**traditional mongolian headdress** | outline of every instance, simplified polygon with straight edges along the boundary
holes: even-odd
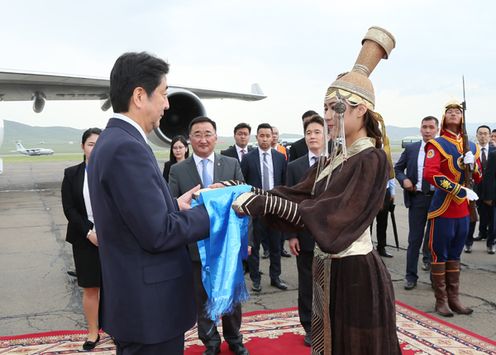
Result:
[[[447,111],[452,108],[459,109],[463,114],[463,108],[462,103],[456,100],[449,100],[444,106],[444,110],[442,116],[440,134],[441,135],[446,131],[445,124],[445,116]],[[462,127],[464,119],[463,115],[462,114],[462,119],[460,123],[460,127]]]
[[[387,59],[395,45],[395,40],[392,34],[384,29],[375,26],[370,28],[362,41],[362,47],[355,63],[351,71],[340,76],[331,84],[326,93],[325,100],[336,98],[341,104],[341,111],[338,104],[335,109],[339,116],[338,123],[338,139],[334,139],[334,144],[340,144],[344,156],[346,159],[346,145],[344,133],[344,114],[345,110],[344,101],[348,102],[352,107],[362,103],[373,113],[373,117],[380,123],[382,133],[384,148],[392,166],[389,142],[386,133],[384,121],[380,115],[374,112],[375,102],[375,97],[373,85],[369,78],[369,76],[381,59]],[[336,145],[331,153],[331,160],[337,153]]]

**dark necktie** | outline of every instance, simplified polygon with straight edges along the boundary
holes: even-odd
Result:
[[[262,180],[262,189],[267,191],[268,190],[270,189],[269,180],[269,171],[268,167],[267,154],[269,153],[264,152],[263,155],[263,161]]]
[[[430,192],[430,184],[424,179],[422,179],[422,183],[421,187],[422,193],[427,194]]]
[[[482,150],[481,161],[483,170],[485,170],[487,161],[487,157],[486,155],[485,148],[482,148]]]
[[[240,162],[242,161],[244,157],[245,151],[246,150],[242,149],[240,151]]]
[[[318,156],[314,156],[311,158],[311,162],[310,166],[312,166],[316,163],[318,158],[316,157]]]

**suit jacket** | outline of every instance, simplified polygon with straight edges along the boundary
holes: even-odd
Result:
[[[165,180],[168,182],[169,180],[170,169],[173,164],[171,160],[170,160],[164,163],[163,173],[162,174]]]
[[[293,161],[306,154],[308,154],[308,148],[305,141],[305,137],[300,139],[292,143],[289,150],[289,161]]]
[[[169,182],[172,195],[176,197],[181,195],[202,182],[192,155],[183,161],[172,166],[169,176]],[[233,179],[235,180],[244,181],[239,162],[236,159],[215,153],[214,156],[213,183]],[[197,243],[192,243],[188,245],[191,258],[194,261],[200,261]]]
[[[290,162],[287,167],[287,174],[286,185],[290,187],[295,185],[300,182],[310,169],[308,153],[303,156],[295,160]],[[296,235],[300,243],[301,250],[309,252],[313,251],[315,246],[315,241],[307,230],[297,233]]]
[[[83,187],[86,163],[83,162],[75,166],[69,167],[64,170],[64,176],[61,188],[62,203],[64,213],[68,221],[66,236],[66,241],[72,244],[81,241],[85,241],[88,231],[93,229],[93,223],[88,220],[86,208],[83,195]]]
[[[100,136],[92,154],[88,169],[89,187],[96,226],[98,233],[103,285],[101,296],[101,325],[106,332],[121,341],[145,344],[153,344],[167,341],[182,334],[193,326],[196,320],[196,310],[194,296],[191,290],[193,286],[192,267],[186,245],[209,235],[209,217],[203,206],[179,212],[177,202],[172,197],[151,149],[136,128],[123,120],[112,118]]]
[[[395,174],[397,179],[403,188],[403,182],[407,177],[415,186],[419,180],[418,173],[418,158],[419,152],[421,145],[421,140],[407,145],[401,155],[394,167]],[[409,208],[411,205],[411,198],[414,193],[403,189],[405,207]]]
[[[489,145],[488,153],[487,151],[486,156],[486,164],[484,167],[482,164],[482,150],[479,159],[480,159],[482,168],[482,180],[478,184],[474,184],[474,191],[479,195],[479,199],[477,202],[480,204],[484,200],[491,200],[488,198],[484,198],[491,194],[491,192],[485,188],[490,188],[493,182],[489,181],[485,185],[486,176],[492,175],[494,180],[493,170],[494,166],[491,166],[491,170],[488,169],[489,165],[490,157],[492,153],[496,151],[496,148],[491,145]]]
[[[258,147],[245,155],[241,164],[241,170],[246,183],[255,187],[262,188],[262,175],[260,167],[260,162],[259,149]],[[284,155],[278,152],[274,149],[271,149],[274,177],[274,187],[285,184],[286,180],[286,175],[287,163]]]
[[[234,145],[232,146],[231,146],[225,150],[222,150],[220,154],[226,156],[234,158],[238,160],[239,163],[239,157],[237,153],[236,147]],[[244,154],[246,154],[254,149],[250,146],[247,146],[247,153]]]
[[[488,154],[486,168],[483,172],[483,178],[481,183],[482,187],[482,192],[479,196],[480,201],[489,200],[493,200],[493,205],[496,201],[496,151],[493,150],[492,152]]]

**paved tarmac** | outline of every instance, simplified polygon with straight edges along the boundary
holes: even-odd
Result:
[[[0,335],[13,335],[57,330],[86,329],[81,304],[81,291],[72,277],[68,276],[66,272],[74,269],[70,244],[65,242],[66,220],[61,207],[60,187],[65,167],[77,164],[77,162],[32,162],[5,164],[3,173],[0,177],[0,308]],[[446,320],[478,334],[496,340],[496,255],[487,255],[484,242],[475,242],[472,254],[462,254],[463,269],[461,289],[463,303],[475,309],[471,316],[456,316]],[[434,313],[434,297],[429,282],[429,272],[419,271],[420,278],[417,288],[411,291],[404,291],[403,284],[408,229],[407,220],[407,211],[402,202],[402,189],[398,188],[396,202],[396,215],[401,249],[388,247],[394,258],[384,260],[392,276],[397,299],[430,314]],[[261,270],[265,272],[262,281],[263,291],[258,295],[252,295],[250,300],[243,307],[244,311],[293,307],[297,305],[297,277],[295,257],[282,258],[282,277],[290,286],[289,291],[280,291],[268,284],[268,260],[262,260]],[[388,243],[393,245],[392,229],[388,228]],[[248,288],[252,284],[247,280]]]

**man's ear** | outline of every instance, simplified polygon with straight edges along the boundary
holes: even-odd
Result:
[[[134,105],[138,108],[141,108],[143,105],[143,100],[147,97],[146,92],[142,87],[136,87],[133,91],[132,97],[131,100]]]

